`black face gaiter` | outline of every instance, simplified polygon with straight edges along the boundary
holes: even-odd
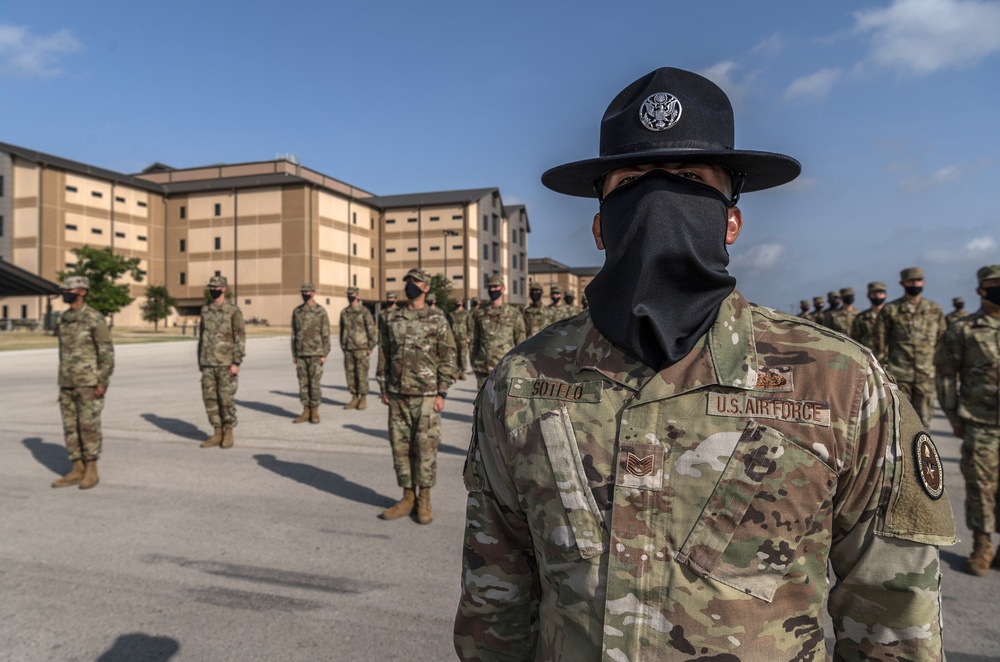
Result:
[[[916,296],[921,294],[923,290],[923,286],[905,286],[904,290],[908,295],[912,296]]]
[[[529,294],[531,301],[536,303],[541,301],[542,295],[542,291],[538,290],[531,290]]]
[[[992,303],[996,305],[1000,306],[1000,286],[994,286],[992,287],[986,287],[982,288],[984,292],[983,298]]]
[[[423,292],[423,290],[413,282],[411,281],[405,284],[404,290],[406,295],[408,299],[413,300],[418,298]]]
[[[715,321],[721,302],[734,290],[736,280],[727,271],[729,257],[725,242],[728,202],[721,192],[707,185],[687,180],[661,170],[654,170],[612,192],[601,203],[601,227],[606,256],[604,266],[585,290],[595,327],[631,356],[658,370],[683,358]]]

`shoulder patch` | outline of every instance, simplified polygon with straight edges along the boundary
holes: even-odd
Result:
[[[940,498],[944,491],[944,484],[943,469],[939,454],[929,435],[922,431],[913,439],[913,449],[915,454],[917,472],[924,490],[932,499],[936,500]]]
[[[598,381],[571,383],[541,378],[515,378],[509,380],[508,391],[509,395],[516,397],[550,399],[573,402],[597,403],[601,401],[603,383]]]
[[[793,382],[792,378],[793,374],[790,366],[760,366],[758,369],[756,383],[753,390],[763,390],[783,392],[789,392],[794,390]]]

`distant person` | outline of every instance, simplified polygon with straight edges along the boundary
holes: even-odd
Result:
[[[543,289],[541,285],[532,281],[529,285],[529,303],[522,312],[524,320],[526,337],[531,337],[543,329],[548,325],[548,310],[542,301]]]
[[[365,306],[361,304],[359,297],[359,289],[355,287],[348,287],[347,292],[348,305],[341,311],[339,323],[340,346],[343,351],[345,364],[345,379],[352,399],[343,407],[347,410],[355,409],[366,410],[370,364],[370,355],[378,342],[378,334],[374,318]]]
[[[575,293],[567,289],[564,293],[564,299],[567,310],[567,317],[572,317],[582,312],[582,307],[575,305]]]
[[[471,340],[471,314],[465,307],[465,301],[460,299],[456,302],[454,310],[450,314],[450,324],[456,345],[456,380],[466,380],[465,373],[468,362],[468,351]]]
[[[490,372],[507,352],[525,339],[525,327],[522,313],[513,307],[503,302],[503,295],[507,291],[503,280],[500,276],[491,276],[487,283],[490,303],[480,308],[473,316],[473,332],[470,352],[472,367],[477,379],[477,388],[481,388]]]
[[[301,288],[302,303],[293,310],[292,321],[291,346],[299,387],[299,395],[304,411],[292,422],[296,424],[307,422],[315,424],[320,422],[319,410],[322,400],[322,378],[326,359],[331,349],[329,317],[325,309],[315,301],[316,287],[311,283],[304,283]]]
[[[981,307],[978,312],[953,322],[938,345],[935,361],[938,398],[956,436],[963,440],[961,456],[961,469],[966,488],[965,515],[967,525],[973,534],[973,551],[967,561],[967,568],[974,576],[987,576],[991,565],[1000,570],[1000,550],[995,556],[992,546],[991,534],[998,532],[1000,488],[1000,408],[997,401],[1000,388],[1000,265],[990,265],[977,270]]]
[[[97,465],[102,449],[101,413],[105,402],[105,396],[114,367],[114,352],[109,330],[102,315],[85,303],[90,287],[89,278],[81,276],[67,276],[61,285],[63,302],[70,307],[59,317],[55,332],[59,342],[59,404],[68,456],[73,465],[71,471],[51,484],[55,488],[78,485],[80,489],[91,489],[99,483]]]
[[[839,291],[840,303],[839,307],[828,312],[826,320],[829,328],[845,335],[849,335],[854,318],[858,315],[858,310],[854,307],[855,293],[852,287],[843,288]]]
[[[954,310],[945,316],[945,319],[948,326],[957,321],[967,316],[968,314],[965,310],[965,302],[963,297],[959,296],[953,298],[952,302]]]
[[[839,291],[830,291],[827,296],[827,306],[820,319],[819,323],[831,329],[831,317],[832,313],[840,309],[842,304],[841,296]]]
[[[800,311],[798,316],[802,318],[807,318],[811,307],[810,301],[808,299],[800,300]]]
[[[429,292],[426,297],[426,303],[429,307],[433,308],[437,308],[437,301],[436,296],[433,292]]]
[[[201,444],[202,448],[216,447],[231,448],[234,444],[234,429],[237,424],[235,397],[238,387],[238,376],[245,353],[245,324],[240,308],[224,298],[229,287],[225,276],[214,276],[209,280],[208,289],[210,301],[201,308],[198,355],[203,397],[207,415],[215,433]]]
[[[884,306],[887,299],[886,285],[878,280],[867,284],[867,297],[870,303],[870,308],[858,314],[852,323],[850,337],[875,352],[877,342],[876,333],[876,323],[878,315]]]
[[[825,314],[824,311],[826,303],[825,299],[821,296],[817,296],[813,298],[813,310],[808,314],[807,319],[822,326]]]
[[[547,308],[548,318],[548,325],[569,317],[569,310],[564,301],[564,292],[561,286],[557,285],[553,285],[550,289],[550,304]]]

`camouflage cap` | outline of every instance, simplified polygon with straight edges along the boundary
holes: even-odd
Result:
[[[813,305],[820,306],[824,305],[826,301],[827,300],[823,297],[821,296],[817,296],[813,298]]]
[[[960,296],[952,298],[952,303],[955,307],[959,307],[964,306],[965,302],[964,298]]]
[[[399,297],[395,291],[390,291],[386,293],[386,296],[387,300],[395,300]]]
[[[358,295],[359,293],[359,288],[355,287],[348,287],[346,291],[347,295]]]
[[[404,282],[409,279],[430,284],[431,280],[431,276],[424,270],[418,268],[414,268],[409,270],[404,278]]]
[[[558,285],[553,285],[550,290],[550,294],[561,294],[563,293],[563,289]]]
[[[504,280],[501,276],[495,275],[489,277],[487,281],[487,287],[501,287],[505,286]]]
[[[807,299],[802,299],[804,300],[800,300],[800,307],[807,308],[811,305],[809,300]]]
[[[839,299],[841,295],[840,295],[839,291],[829,291],[827,295],[828,300],[829,299]]]
[[[435,294],[433,292],[429,292],[425,297],[425,301],[430,302],[436,302],[437,299]]]
[[[878,281],[868,282],[867,288],[868,292],[879,291],[888,291],[885,283]]]
[[[900,271],[900,281],[911,280],[921,280],[925,278],[924,271],[922,267],[909,267]]]
[[[854,296],[856,291],[851,287],[840,288],[839,294],[840,292],[841,297],[848,296]]]
[[[315,292],[316,289],[313,283],[303,283],[300,289],[301,292]]]
[[[89,279],[84,276],[68,276],[62,281],[61,289],[65,290],[80,289],[80,288],[89,290]]]
[[[542,291],[543,289],[542,285],[533,281],[529,283],[529,291]]]
[[[1000,264],[995,265],[990,265],[980,268],[977,272],[977,279],[980,284],[987,280],[1000,279]]]
[[[208,287],[227,287],[228,283],[227,278],[223,276],[214,276],[209,279]]]

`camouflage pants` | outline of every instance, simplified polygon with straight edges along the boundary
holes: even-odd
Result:
[[[232,375],[229,367],[203,366],[202,371],[202,384],[203,398],[210,425],[214,428],[220,428],[227,429],[236,427],[237,423],[236,409],[234,400],[238,385],[238,375]]]
[[[80,387],[78,388],[61,388],[58,399],[63,423],[65,443],[71,461],[83,459],[98,459],[102,449],[102,433],[100,417],[105,401],[103,397],[98,398],[94,394],[94,387]]]
[[[466,371],[466,367],[468,364],[468,345],[464,339],[455,337],[456,347],[456,363],[457,373],[462,374]]]
[[[903,382],[896,382],[899,389],[907,398],[911,403],[918,414],[925,427],[930,428],[933,415],[935,383],[932,379],[931,381]]]
[[[389,394],[388,430],[398,485],[403,488],[424,487],[433,487],[436,483],[437,450],[441,439],[440,415],[433,411],[434,396],[410,396]]]
[[[368,350],[344,350],[345,372],[346,381],[349,392],[353,395],[366,395],[368,392],[368,380],[370,360]]]
[[[965,422],[965,433],[961,453],[961,468],[966,487],[965,513],[967,526],[974,531],[997,532],[997,506],[1000,499],[1000,427],[981,425]]]
[[[300,400],[303,407],[316,408],[320,406],[322,398],[321,391],[321,382],[324,366],[320,361],[322,357],[315,356],[296,357],[296,369],[299,387]]]

